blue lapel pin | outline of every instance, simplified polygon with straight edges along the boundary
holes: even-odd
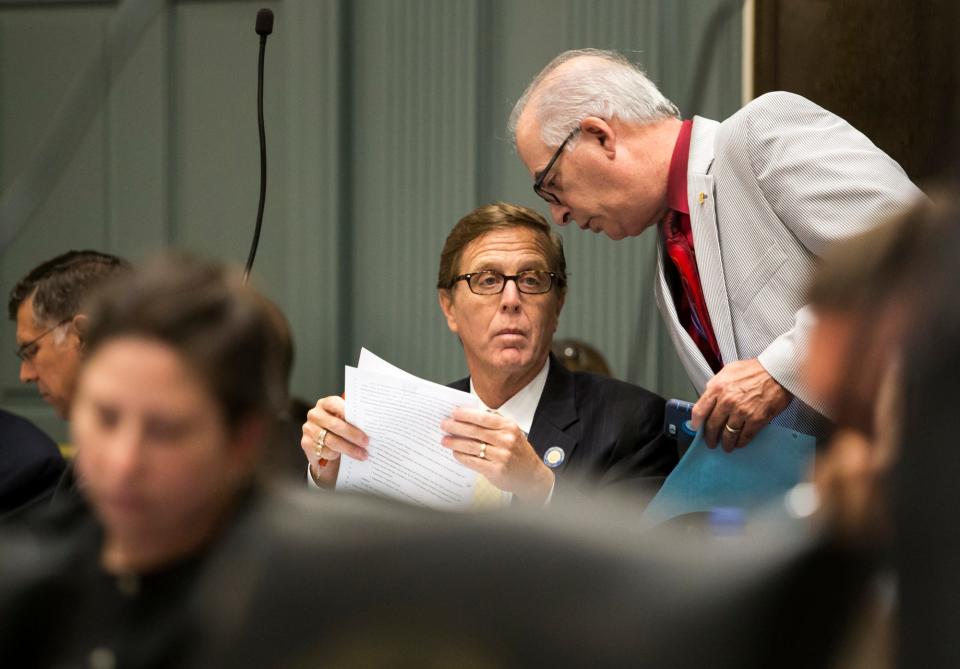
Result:
[[[565,458],[565,453],[563,449],[557,446],[553,446],[546,451],[543,457],[544,464],[551,468],[557,468],[562,464]]]

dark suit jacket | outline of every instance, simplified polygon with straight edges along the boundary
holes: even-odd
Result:
[[[665,399],[636,385],[588,373],[570,372],[551,353],[549,374],[527,438],[541,458],[554,445],[563,449],[566,458],[555,470],[557,481],[553,496],[566,495],[573,489],[582,492],[604,488],[614,489],[618,492],[639,494],[648,497],[655,493],[678,460],[676,445],[662,436]],[[469,392],[469,377],[450,384],[454,388]]]
[[[30,421],[0,409],[0,517],[49,496],[63,471],[65,463],[55,442]]]
[[[779,669],[829,666],[829,652],[860,593],[866,571],[818,537],[756,534],[733,545],[694,535],[646,534],[637,528],[635,510],[586,500],[563,515],[522,508],[511,514],[453,514],[349,494],[317,495],[301,488],[282,491],[255,490],[234,508],[218,534],[199,552],[131,579],[110,577],[100,566],[100,526],[84,505],[60,506],[38,526],[9,528],[0,542],[0,657],[5,667],[87,666],[94,648],[112,653],[118,667],[156,668],[443,667],[775,667]]]

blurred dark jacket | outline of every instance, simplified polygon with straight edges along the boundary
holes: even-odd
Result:
[[[0,409],[0,517],[19,512],[29,505],[41,503],[50,496],[65,467],[65,462],[56,443],[30,421]]]
[[[633,511],[580,503],[562,515],[538,513],[452,514],[347,494],[319,495],[293,488],[275,491],[251,490],[219,536],[203,552],[150,574],[109,577],[99,567],[100,529],[82,504],[30,528],[13,528],[0,543],[0,656],[8,666],[198,667],[527,667],[531,666],[616,667],[824,667],[863,585],[863,564],[821,540],[770,538],[731,543],[644,534],[637,530]]]

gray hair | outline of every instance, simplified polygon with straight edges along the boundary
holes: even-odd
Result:
[[[540,128],[540,138],[550,147],[559,145],[584,117],[591,116],[607,119],[615,118],[632,123],[647,123],[666,118],[679,118],[680,114],[676,106],[665,97],[641,69],[616,52],[596,49],[569,50],[555,57],[532,81],[514,106],[508,122],[508,131],[514,142],[518,120],[529,105]],[[581,57],[583,63],[557,71],[561,65]]]

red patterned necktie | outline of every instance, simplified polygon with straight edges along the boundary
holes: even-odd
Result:
[[[669,210],[662,223],[665,250],[674,267],[682,289],[682,294],[674,296],[679,321],[702,353],[713,371],[718,372],[722,367],[719,349],[711,324],[699,277],[694,249],[682,228],[678,212]]]

